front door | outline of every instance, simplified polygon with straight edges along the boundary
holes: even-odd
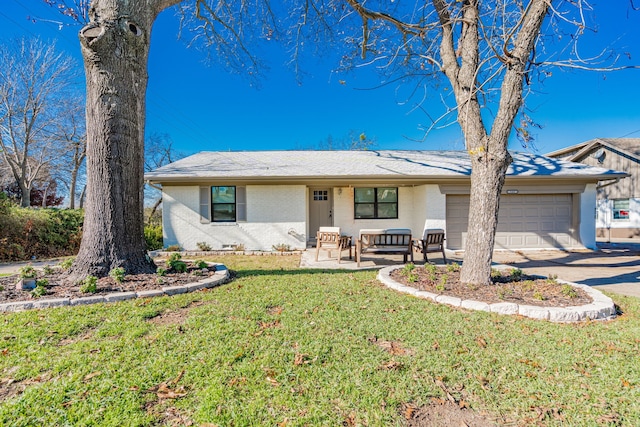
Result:
[[[310,188],[309,201],[309,232],[310,242],[315,242],[315,236],[320,226],[333,226],[332,210],[333,206],[332,205],[331,188]]]

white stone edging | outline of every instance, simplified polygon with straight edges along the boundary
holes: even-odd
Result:
[[[196,291],[207,288],[212,288],[225,283],[229,280],[230,275],[228,269],[222,264],[210,263],[211,267],[215,265],[216,269],[213,276],[183,285],[163,287],[156,290],[147,290],[136,292],[121,292],[77,298],[63,298],[41,299],[25,301],[17,301],[4,303],[0,303],[0,312],[13,312],[31,309],[84,305],[99,303],[106,303],[115,302],[138,298],[145,298],[168,295],[168,296]],[[194,279],[198,278],[194,275]]]
[[[397,282],[391,278],[391,272],[404,267],[396,265],[383,268],[379,271],[377,278],[386,286],[397,291],[435,302],[461,308],[484,311],[507,315],[513,315],[517,314],[526,317],[542,320],[548,320],[554,322],[575,322],[589,320],[609,320],[616,317],[616,311],[614,301],[597,290],[586,285],[557,280],[560,283],[570,285],[581,289],[591,297],[594,302],[581,306],[559,307],[548,307],[516,304],[511,302],[489,303],[471,300],[462,300],[461,298],[421,291]]]

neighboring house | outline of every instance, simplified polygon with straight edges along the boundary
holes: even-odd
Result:
[[[624,179],[604,180],[599,183],[597,189],[597,216],[596,214],[597,237],[606,239],[615,238],[640,238],[640,138],[597,138],[592,140],[553,152],[547,156],[569,161],[626,172],[630,175]]]
[[[312,244],[319,226],[339,226],[344,234],[357,236],[361,228],[410,228],[415,236],[421,236],[426,228],[440,228],[446,231],[446,247],[455,250],[464,249],[467,232],[471,166],[468,153],[457,151],[262,151],[258,152],[201,152],[147,173],[145,177],[149,182],[162,185],[164,246],[177,244],[186,249],[196,249],[198,242],[205,242],[214,249],[229,249],[241,246],[246,250],[272,250],[274,245],[288,245],[293,249],[302,249]],[[502,195],[495,249],[556,248],[595,248],[595,228],[596,186],[599,181],[626,176],[615,171],[567,162],[538,155],[513,153],[514,161],[509,168]]]

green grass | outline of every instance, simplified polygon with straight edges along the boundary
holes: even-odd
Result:
[[[543,425],[640,425],[640,302],[636,298],[615,297],[624,314],[613,322],[567,325],[453,309],[385,289],[375,279],[376,272],[298,270],[296,256],[226,256],[214,258],[237,272],[235,281],[208,291],[169,297],[0,315],[0,425],[135,426],[201,424],[228,426],[303,426],[339,426],[348,418],[357,424],[372,426],[402,425],[401,404],[424,405],[444,393],[434,382],[441,379],[454,396],[464,399],[474,410],[487,411],[503,421]],[[407,354],[391,354],[371,341],[394,341]]]

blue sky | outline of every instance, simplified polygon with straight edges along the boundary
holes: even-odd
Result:
[[[376,140],[378,149],[464,149],[463,140],[456,125],[430,133],[423,142],[420,127],[429,122],[422,111],[402,102],[402,94],[409,88],[390,85],[381,89],[363,90],[375,86],[377,76],[364,68],[343,76],[332,71],[338,66],[333,58],[307,60],[307,75],[299,86],[293,73],[285,64],[286,58],[275,55],[259,89],[254,88],[248,79],[205,64],[205,55],[197,49],[187,47],[188,40],[177,40],[178,21],[173,10],[162,13],[153,28],[149,67],[149,85],[147,95],[147,133],[166,133],[172,138],[177,149],[187,154],[205,150],[238,150],[295,149],[316,147],[330,136],[337,140],[344,138],[351,132],[363,133]],[[529,113],[543,128],[534,130],[535,146],[541,154],[597,137],[640,137],[640,69],[610,73],[556,70],[528,101]],[[76,59],[80,73],[82,64],[77,33],[79,26],[58,25],[61,16],[41,0],[4,0],[0,15],[0,40],[5,43],[22,36],[39,36],[46,40],[57,39],[58,47]],[[624,64],[640,64],[640,11],[632,12],[627,1],[600,0],[594,4],[599,30],[597,34],[589,36],[588,44],[596,49],[613,43],[619,52],[628,52],[632,59]],[[425,105],[440,106],[439,93],[431,90]],[[522,150],[518,141],[513,137],[509,148]]]

